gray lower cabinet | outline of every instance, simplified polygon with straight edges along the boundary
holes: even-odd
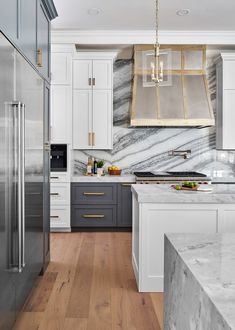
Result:
[[[132,199],[131,184],[129,183],[123,183],[118,185],[118,226],[121,227],[132,227]]]
[[[97,228],[101,227],[124,228],[130,228],[132,225],[132,203],[131,184],[103,183],[72,183],[71,188],[71,224],[72,228],[80,227]]]
[[[88,205],[90,206],[84,205],[73,205],[72,208],[72,227],[115,227],[116,225],[116,205]]]

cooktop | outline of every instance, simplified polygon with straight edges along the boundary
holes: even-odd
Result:
[[[150,178],[169,177],[199,177],[204,178],[202,177],[207,177],[206,175],[198,172],[192,171],[176,171],[158,172],[146,172],[142,171],[144,172],[134,172],[135,176],[141,178]]]

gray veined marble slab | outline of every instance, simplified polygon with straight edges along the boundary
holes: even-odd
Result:
[[[72,176],[71,181],[71,182],[89,183],[109,183],[107,182],[116,183],[135,183],[135,176],[130,174],[131,175],[124,175],[116,176],[110,175],[100,176],[102,177],[94,176],[76,175]]]
[[[205,330],[235,329],[235,234],[167,234],[165,237],[165,267],[164,288],[165,294],[164,298],[165,302],[164,311],[164,330],[192,330],[196,329]]]
[[[177,191],[167,184],[155,185],[156,184],[148,185],[143,185],[137,184],[132,186],[132,191],[136,196],[138,202],[141,203],[178,203],[190,203],[194,204],[199,203],[208,204],[235,204],[235,185],[227,184],[212,184],[213,192],[189,191]]]

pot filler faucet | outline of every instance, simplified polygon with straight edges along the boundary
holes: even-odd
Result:
[[[180,156],[184,158],[184,159],[188,159],[191,154],[191,150],[170,150],[172,151],[168,151],[168,155],[171,156]]]

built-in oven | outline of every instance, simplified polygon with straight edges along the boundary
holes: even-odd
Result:
[[[51,151],[50,162],[51,172],[66,172],[67,170],[67,144],[51,144]]]

